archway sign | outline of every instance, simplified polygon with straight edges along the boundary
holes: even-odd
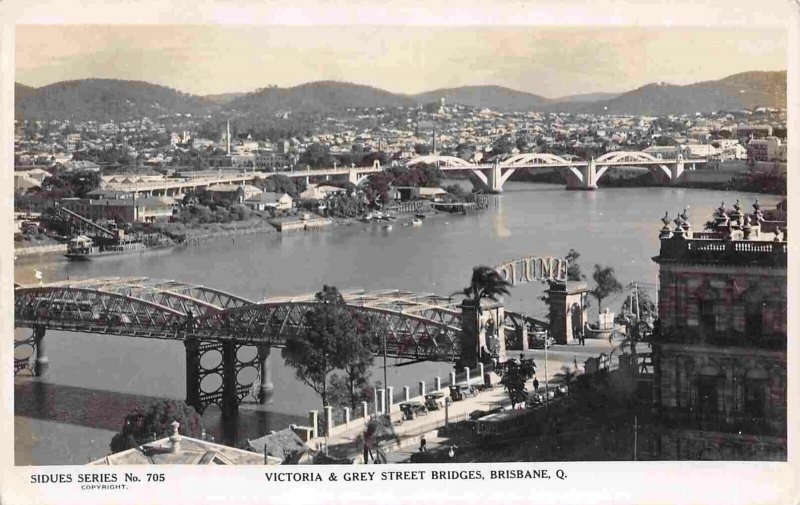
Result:
[[[568,260],[554,257],[527,257],[509,261],[494,267],[504,280],[509,281],[512,286],[529,282],[551,280],[562,281],[566,281],[567,277]]]

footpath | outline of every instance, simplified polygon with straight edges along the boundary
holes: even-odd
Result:
[[[393,424],[394,440],[380,443],[381,449],[386,453],[388,462],[405,462],[419,449],[421,438],[425,437],[428,449],[433,450],[438,446],[446,443],[447,439],[439,436],[439,430],[448,425],[468,420],[471,412],[510,408],[510,401],[504,387],[499,384],[500,377],[491,371],[489,375],[493,388],[478,392],[459,401],[451,401],[446,409],[441,398],[442,407],[410,420],[405,420],[397,402],[390,407],[390,418]],[[578,374],[583,373],[585,359],[598,357],[602,353],[609,355],[618,343],[598,339],[586,341],[585,347],[576,344],[552,346],[548,351],[547,375],[545,377],[544,350],[531,350],[523,352],[524,358],[533,358],[537,365],[536,378],[539,382],[540,393],[546,387],[554,387],[559,383],[558,376],[565,365],[574,371],[576,362]],[[308,442],[312,447],[327,448],[328,454],[338,458],[351,459],[363,464],[361,437],[370,418],[359,417],[346,424],[334,427],[331,436],[314,438]],[[469,381],[475,387],[484,382],[481,378],[475,377]],[[449,387],[445,386],[439,391],[449,398]],[[408,401],[424,403],[424,397],[418,396]],[[520,351],[511,351],[508,358],[517,358]],[[533,391],[532,383],[528,383],[528,391]],[[431,389],[428,394],[437,392]]]

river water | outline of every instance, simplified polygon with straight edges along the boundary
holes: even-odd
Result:
[[[660,217],[689,208],[689,220],[699,228],[723,200],[729,205],[739,197],[748,211],[756,195],[676,188],[609,188],[592,192],[566,191],[559,185],[507,183],[497,206],[482,214],[466,216],[435,216],[419,227],[395,225],[391,232],[376,225],[359,224],[324,231],[227,238],[173,251],[78,263],[56,259],[48,263],[19,263],[16,268],[17,282],[33,283],[34,266],[43,272],[45,282],[71,278],[106,276],[141,276],[180,280],[209,286],[252,299],[319,291],[323,285],[372,290],[393,288],[448,295],[467,286],[473,265],[498,263],[523,256],[563,256],[571,247],[579,251],[583,272],[589,275],[595,263],[613,266],[623,284],[633,281],[656,283],[657,269],[651,258],[658,253]],[[185,399],[184,346],[177,342],[48,331],[46,339],[51,366],[47,378],[17,378],[15,384],[16,406],[16,464],[81,464],[106,454],[109,440],[132,405],[144,405],[156,398]],[[275,395],[267,413],[245,413],[239,436],[254,438],[294,422],[302,422],[309,409],[319,408],[320,402],[311,389],[298,381],[275,349],[272,358]],[[426,363],[396,368],[390,359],[387,379],[397,392],[406,384],[415,391],[418,380],[432,381],[434,376],[447,377],[451,367],[446,363]],[[505,305],[530,314],[543,315],[542,284],[515,286]],[[779,197],[758,195],[762,207],[773,207]],[[619,310],[619,299],[602,303],[613,311]],[[383,367],[375,366],[373,380],[382,380]],[[216,420],[203,419],[215,433]]]

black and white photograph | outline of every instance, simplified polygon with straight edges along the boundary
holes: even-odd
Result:
[[[168,489],[171,469],[213,465],[258,468],[258,489],[340,480],[357,494],[359,481],[392,481],[396,501],[447,482],[453,492],[477,479],[487,489],[559,484],[564,494],[579,477],[573,464],[590,463],[604,473],[620,462],[635,468],[784,468],[789,463],[790,395],[787,360],[790,323],[788,172],[798,168],[790,64],[800,4],[775,2],[787,16],[755,16],[753,23],[550,23],[424,22],[413,16],[377,22],[320,19],[310,8],[230,23],[172,12],[169,21],[61,22],[42,13],[5,31],[6,108],[8,213],[5,312],[13,338],[13,382],[8,369],[9,428],[3,440],[13,467],[37,469],[13,486],[68,493],[69,502],[135,503]],[[598,492],[598,503],[615,495]]]

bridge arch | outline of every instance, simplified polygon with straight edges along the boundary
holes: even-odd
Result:
[[[643,151],[611,151],[597,158],[595,162],[598,169],[595,181],[599,180],[612,165],[620,163],[653,162],[659,162],[661,159]],[[654,165],[650,164],[646,167],[653,174],[666,176],[668,180],[672,178],[672,173],[666,165],[662,164]]]
[[[476,165],[460,158],[453,156],[446,156],[435,154],[431,155],[426,155],[417,157],[410,160],[406,163],[406,166],[412,166],[420,164],[438,164],[442,166],[451,167],[472,168],[476,168]]]
[[[522,153],[511,156],[499,163],[503,167],[512,167],[520,165],[535,164],[567,165],[571,162],[557,155],[546,153]]]

